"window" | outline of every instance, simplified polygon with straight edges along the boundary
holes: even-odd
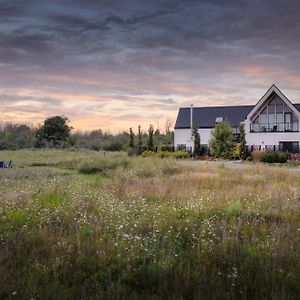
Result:
[[[299,152],[299,142],[279,142],[279,147],[280,151],[284,151],[293,152],[291,153],[295,152]]]
[[[276,112],[279,113],[283,113],[283,106],[284,108],[283,104],[277,104],[276,107]]]
[[[186,144],[177,144],[177,150],[186,150]]]
[[[261,114],[260,117],[259,123],[262,123],[260,124],[264,123],[268,123],[268,115],[266,114]]]
[[[219,123],[223,121],[223,117],[216,117],[215,123]]]
[[[278,113],[277,111],[276,117],[276,121],[279,123],[283,123],[284,122],[283,113]]]
[[[268,117],[269,123],[275,123],[276,121],[276,117],[275,113],[269,113]]]
[[[282,132],[289,131],[294,132],[298,131],[299,126],[298,125],[298,119],[289,106],[282,101],[279,96],[273,94],[269,99],[269,102],[264,106],[259,114],[255,118],[250,126],[251,132]]]

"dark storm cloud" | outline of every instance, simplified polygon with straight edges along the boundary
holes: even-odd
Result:
[[[39,93],[39,103],[51,103],[52,99],[62,98],[54,106],[68,107],[68,103],[75,101],[82,101],[82,107],[72,106],[74,116],[79,116],[81,110],[86,116],[93,106],[100,110],[102,104],[108,114],[115,108],[110,104],[116,102],[131,108],[135,105],[141,112],[153,108],[158,116],[169,111],[175,113],[179,105],[196,101],[200,104],[229,103],[253,103],[264,89],[275,83],[284,89],[291,89],[297,97],[296,89],[300,89],[300,54],[298,50],[300,46],[300,2],[295,0],[243,0],[239,1],[203,0],[101,0],[62,0],[46,1],[30,0],[22,1],[14,0],[8,1],[0,0],[0,93],[4,94],[4,89],[12,89],[9,100],[21,105],[23,92],[23,101],[29,101],[23,90]],[[139,115],[139,111],[134,111],[132,115]],[[0,102],[8,101],[1,97]],[[101,103],[99,107],[94,103]]]

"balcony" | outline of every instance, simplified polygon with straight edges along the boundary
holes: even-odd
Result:
[[[297,132],[299,131],[298,122],[289,123],[285,122],[287,123],[254,123],[250,124],[250,132]]]

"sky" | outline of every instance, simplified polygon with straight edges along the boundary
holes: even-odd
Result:
[[[209,0],[59,0],[45,1],[41,0],[0,0],[0,122],[26,123],[32,125],[41,124],[46,117],[63,114],[69,118],[73,127],[82,131],[100,129],[116,133],[131,127],[136,131],[139,124],[146,130],[151,123],[163,130],[166,120],[176,120],[178,108],[191,105],[204,106],[255,104],[274,82],[293,103],[300,103],[300,1],[292,0]]]

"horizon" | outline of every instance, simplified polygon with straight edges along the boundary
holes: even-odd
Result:
[[[272,84],[276,85],[292,103],[300,103],[300,54],[298,50],[300,45],[300,3],[296,1],[230,1],[223,3],[217,0],[209,1],[179,0],[157,1],[134,0],[122,1],[89,1],[77,0],[48,3],[32,0],[24,2],[0,0],[0,85],[1,123],[9,122],[37,125],[52,115],[64,115],[68,117],[75,131],[88,131],[100,129],[114,133],[136,129],[140,123],[145,132],[151,124],[163,130],[166,120],[173,120],[174,126],[179,108],[192,104],[196,107],[212,106],[255,105]]]

